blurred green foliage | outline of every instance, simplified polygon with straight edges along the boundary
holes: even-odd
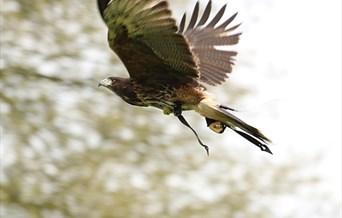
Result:
[[[303,197],[300,191],[303,187],[315,188],[318,178],[310,174],[302,178],[295,177],[296,173],[312,160],[273,165],[271,159],[251,146],[249,152],[235,143],[224,150],[224,146],[215,147],[209,159],[197,142],[193,135],[172,116],[165,116],[156,109],[136,108],[128,105],[106,90],[96,88],[97,81],[112,74],[125,75],[125,70],[107,47],[105,27],[98,14],[95,1],[12,0],[2,2],[1,13],[1,142],[2,146],[1,175],[1,217],[101,217],[116,218],[139,217],[193,217],[293,217],[291,212],[278,216],[275,202],[291,192]],[[214,135],[206,128],[203,120],[197,121],[197,116],[186,115],[204,139],[211,144],[217,143],[221,136]],[[237,89],[230,97],[246,94],[247,90]],[[262,156],[253,160],[253,154]]]

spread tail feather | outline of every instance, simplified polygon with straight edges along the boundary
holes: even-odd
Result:
[[[272,154],[271,150],[267,146],[267,144],[272,143],[270,139],[265,136],[262,132],[246,123],[234,115],[225,110],[219,106],[216,102],[209,98],[206,98],[199,103],[196,111],[205,117],[220,122],[224,125],[228,127],[246,139],[257,146],[262,150]]]

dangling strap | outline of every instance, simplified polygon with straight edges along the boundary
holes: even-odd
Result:
[[[246,133],[233,128],[230,129],[232,129],[237,133],[252,143],[258,147],[263,151],[267,152],[271,154],[273,154],[269,148],[263,143],[251,136]]]
[[[189,124],[181,114],[177,114],[177,116],[181,123],[186,126],[190,129],[192,130],[192,131],[195,135],[200,145],[205,148],[206,151],[208,156],[209,156],[209,147],[207,145],[203,144],[201,140],[199,138],[197,133],[196,132]]]

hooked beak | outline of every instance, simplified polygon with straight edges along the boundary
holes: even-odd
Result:
[[[98,83],[98,87],[104,86],[105,87],[106,87],[112,84],[112,81],[109,79],[107,78],[102,80]]]

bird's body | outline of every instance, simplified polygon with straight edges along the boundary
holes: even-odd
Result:
[[[199,3],[197,3],[187,28],[185,30],[185,14],[179,28],[177,27],[169,9],[166,1],[146,0],[98,0],[98,5],[102,16],[108,27],[108,41],[111,48],[119,57],[129,72],[131,78],[109,77],[101,81],[98,85],[108,88],[129,104],[143,107],[152,106],[160,109],[166,114],[174,114],[179,117],[182,123],[190,127],[180,113],[185,110],[193,110],[206,118],[208,126],[217,133],[222,133],[227,126],[265,151],[270,152],[266,144],[270,142],[260,131],[244,122],[226,110],[225,106],[221,107],[216,101],[214,95],[206,92],[203,83],[210,85],[219,85],[225,81],[227,74],[231,73],[234,57],[238,53],[229,50],[230,46],[237,44],[240,33],[233,33],[238,26],[227,27],[235,19],[235,14],[218,26],[218,23],[224,14],[226,5],[216,14],[212,20],[208,21],[211,9],[211,0],[207,5],[198,23]],[[223,46],[225,50],[219,50],[216,46]]]
[[[163,110],[165,114],[169,114],[173,112],[177,104],[181,106],[182,111],[189,110],[194,110],[201,100],[210,94],[203,90],[199,87],[196,88],[188,85],[174,86],[169,84],[165,84],[157,83],[146,86],[146,84],[142,84],[137,81],[132,80],[128,78],[110,77],[101,82],[101,86],[111,87],[111,90],[125,101],[130,104],[137,106],[152,106]]]

